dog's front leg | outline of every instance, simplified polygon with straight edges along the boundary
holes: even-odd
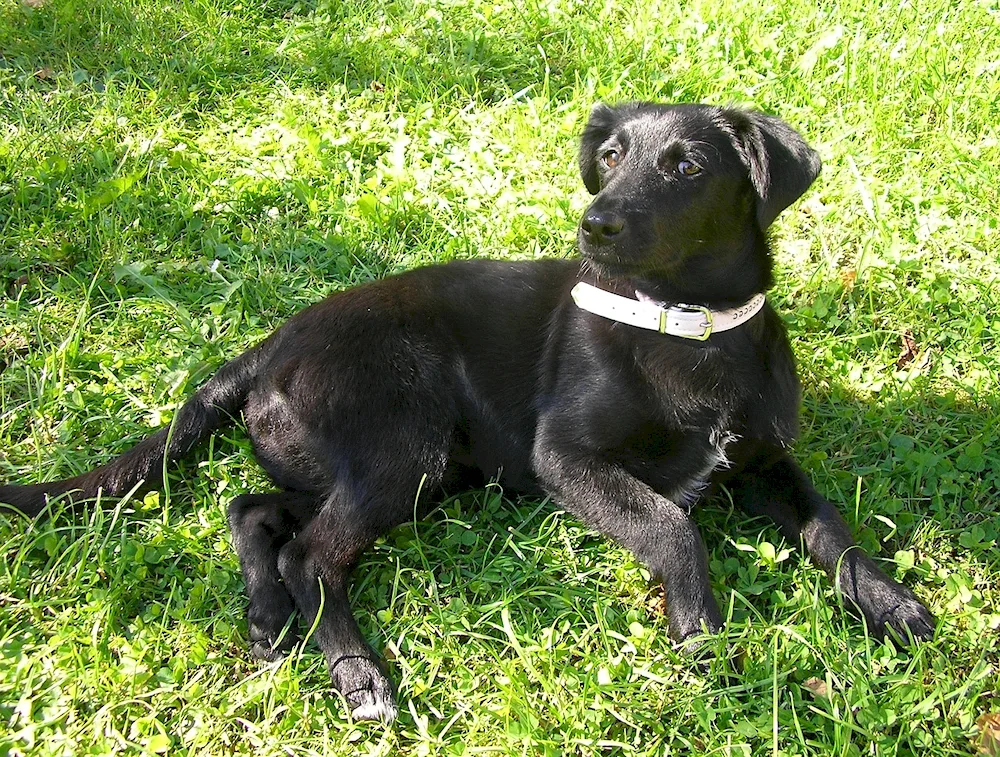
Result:
[[[535,470],[543,485],[560,504],[590,525],[630,549],[663,583],[671,635],[680,643],[707,631],[711,633],[721,630],[723,619],[710,587],[706,549],[700,534],[684,509],[657,493],[620,466],[604,458],[597,452],[549,442],[542,432],[536,442],[534,453]],[[684,646],[692,650],[696,645],[689,643]]]
[[[928,610],[910,590],[885,574],[870,556],[857,546],[846,523],[833,505],[816,491],[806,475],[786,453],[780,453],[775,460],[763,465],[750,465],[727,485],[732,493],[733,501],[750,512],[770,516],[779,527],[784,537],[793,543],[802,540],[813,560],[833,578],[848,607],[863,615],[873,633],[880,637],[890,632],[903,641],[933,638],[935,621]]]

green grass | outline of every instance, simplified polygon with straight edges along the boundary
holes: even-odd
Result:
[[[673,649],[648,576],[631,556],[544,501],[508,501],[498,489],[461,494],[424,521],[392,532],[358,567],[353,597],[365,632],[387,656],[401,695],[401,717],[393,727],[349,723],[310,644],[282,664],[261,666],[248,659],[241,578],[225,527],[225,505],[239,493],[268,486],[240,429],[218,433],[199,458],[176,466],[167,494],[32,524],[0,514],[0,755],[162,754],[403,755],[950,755],[975,753],[977,717],[1000,710],[997,639],[1000,628],[1000,358],[995,343],[1000,324],[1000,50],[997,1],[727,3],[433,0],[390,2],[158,0],[0,0],[0,480],[26,482],[83,472],[160,426],[214,368],[326,293],[417,264],[475,256],[513,258],[571,255],[577,219],[588,201],[575,170],[575,141],[592,103],[640,98],[748,104],[779,114],[807,135],[826,163],[815,188],[779,220],[774,235],[780,280],[772,296],[789,326],[804,378],[803,434],[795,453],[890,573],[912,586],[941,620],[935,641],[910,652],[867,639],[862,624],[843,613],[826,578],[770,527],[716,501],[696,513],[710,550],[715,589],[730,617],[727,642],[746,651],[745,670],[732,676],[723,661],[701,674]],[[907,330],[918,347],[915,359],[896,369]]]

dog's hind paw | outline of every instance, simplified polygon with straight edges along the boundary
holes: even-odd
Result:
[[[372,692],[357,693],[357,698],[353,695],[349,699],[353,707],[351,714],[354,720],[377,720],[387,724],[392,722],[398,717],[398,707],[393,699],[377,699]],[[354,705],[353,701],[360,701]]]
[[[351,709],[351,715],[354,720],[378,720],[384,723],[389,723],[395,720],[398,713],[393,686],[377,664],[367,657],[359,655],[342,656],[330,666],[330,672],[334,687],[342,694]]]
[[[277,644],[269,639],[262,639],[260,640],[252,641],[250,645],[250,653],[256,659],[268,662],[274,662],[283,659],[288,651],[295,642],[286,643],[283,639],[281,644]]]
[[[299,640],[297,635],[290,627],[286,627],[275,633],[269,632],[252,621],[249,625],[250,649],[251,655],[256,659],[271,662],[282,659]]]

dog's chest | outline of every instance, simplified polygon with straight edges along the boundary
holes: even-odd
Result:
[[[701,441],[692,440],[692,444],[698,452],[691,468],[686,471],[681,471],[673,485],[666,493],[670,500],[686,508],[691,508],[699,501],[709,485],[714,473],[718,470],[730,467],[731,463],[726,449],[740,438],[729,430],[718,428],[711,428]]]
[[[675,503],[690,508],[701,498],[716,472],[731,467],[730,453],[733,444],[745,437],[757,438],[763,434],[752,421],[754,402],[760,403],[760,385],[746,365],[735,365],[724,356],[703,351],[672,355],[672,359],[651,360],[642,368],[658,421],[657,428],[648,430],[657,438],[655,463],[651,461],[649,483]]]

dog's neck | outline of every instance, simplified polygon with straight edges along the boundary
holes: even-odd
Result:
[[[715,310],[723,310],[741,306],[756,295],[765,293],[772,284],[770,269],[756,273],[746,272],[735,281],[727,281],[728,287],[713,287],[702,280],[694,279],[694,285],[686,281],[678,282],[676,277],[667,278],[658,276],[593,274],[586,266],[581,271],[580,279],[605,290],[621,296],[631,298],[665,307],[681,304],[700,306]]]
[[[631,277],[628,285],[630,289],[653,301],[669,304],[684,303],[704,306],[716,309],[724,309],[741,305],[756,294],[766,292],[773,284],[772,266],[770,253],[749,249],[737,255],[702,255],[681,264],[667,276],[652,275]]]
[[[763,294],[769,287],[760,282],[757,286],[750,284],[723,293],[711,292],[702,287],[679,287],[652,279],[638,277],[629,280],[622,286],[615,286],[612,290],[625,296],[634,297],[640,301],[652,303],[665,307],[683,304],[704,307],[714,310],[724,310],[742,305],[758,294]]]

